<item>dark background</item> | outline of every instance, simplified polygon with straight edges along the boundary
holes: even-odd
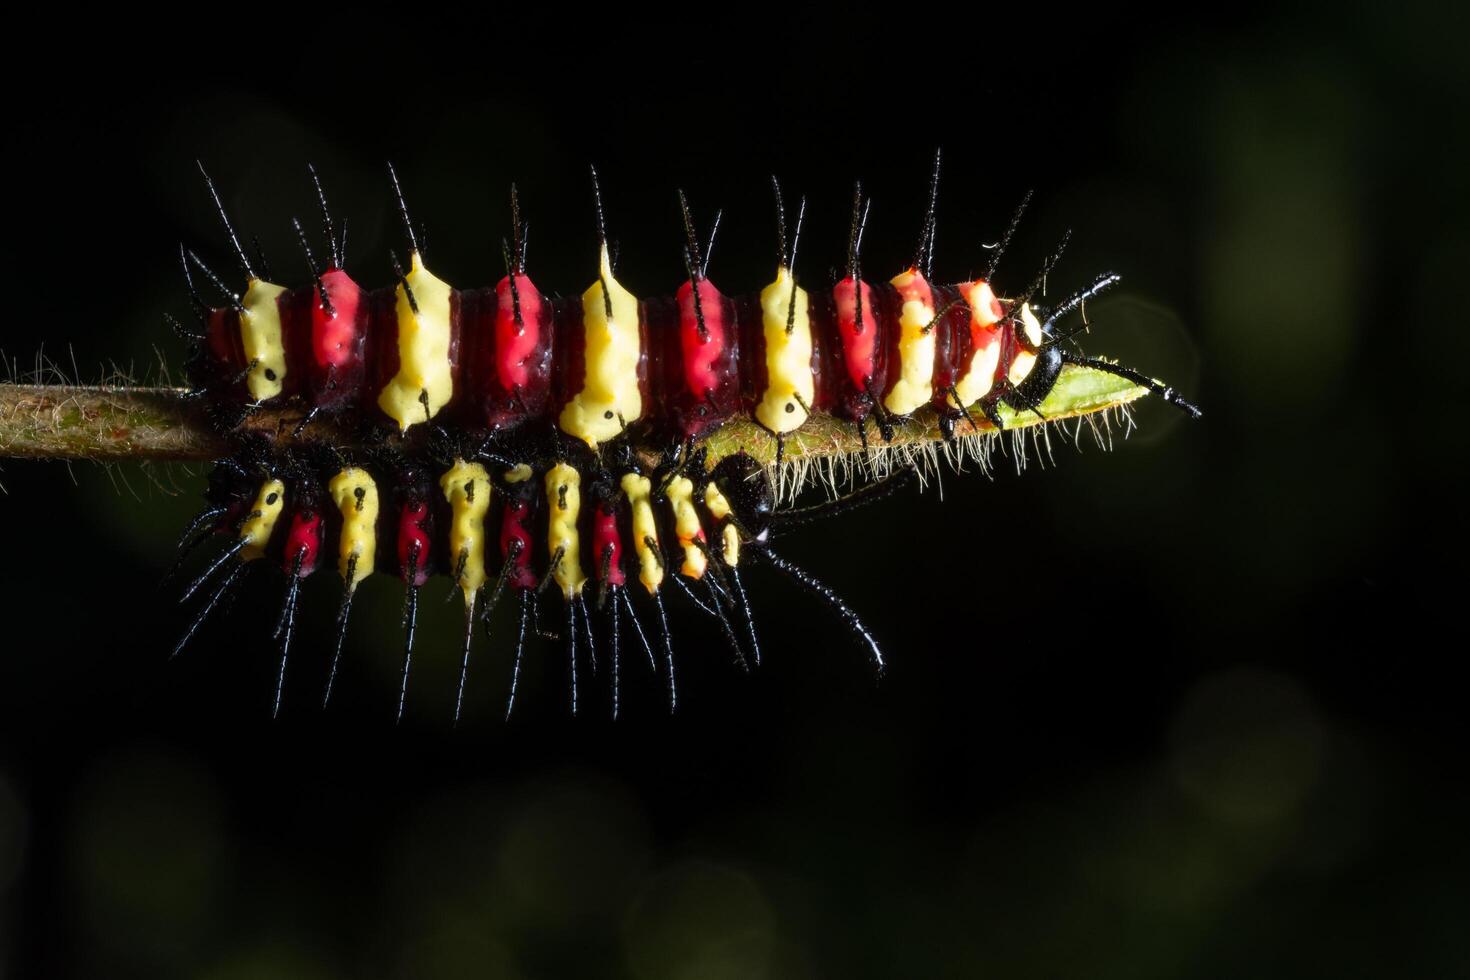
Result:
[[[1038,196],[999,280],[1018,289],[1067,226],[1075,242],[1053,279],[1056,294],[1114,268],[1125,284],[1092,312],[1090,348],[1175,383],[1207,413],[1193,425],[1149,399],[1113,453],[1055,444],[1055,464],[961,476],[792,536],[785,551],[841,591],[880,637],[893,666],[881,683],[822,608],[751,571],[768,662],[742,677],[708,627],[681,613],[681,711],[667,718],[655,681],[632,669],[624,720],[567,716],[560,657],[533,651],[514,722],[499,720],[510,660],[505,628],[475,652],[465,724],[450,731],[459,617],[442,579],[429,589],[405,724],[391,723],[400,657],[395,583],[365,586],[332,709],[318,710],[337,585],[313,579],[281,719],[269,719],[279,581],[262,575],[183,658],[163,661],[183,621],[160,577],[203,483],[193,470],[4,462],[5,624],[0,673],[0,960],[14,976],[258,977],[1445,976],[1466,971],[1470,864],[1462,654],[1464,271],[1470,259],[1464,28],[1428,4],[1239,10],[1214,22],[1042,11],[1034,20],[961,19],[918,8],[754,13],[720,24],[690,9],[644,25],[572,14],[424,24],[413,9],[379,20],[246,10],[224,25],[135,13],[160,39],[140,46],[137,21],[10,38],[5,117],[4,351],[22,375],[43,355],[88,382],[116,368],[144,381],[183,363],[161,315],[188,312],[172,252],[181,237],[223,268],[230,264],[192,163],[207,161],[238,220],[296,281],[300,261],[286,220],[312,211],[304,163],[316,163],[350,228],[349,270],[380,286],[398,237],[381,163],[396,162],[440,275],[459,286],[493,282],[514,179],[533,225],[532,273],[547,291],[579,292],[594,273],[588,163],[599,164],[623,281],[637,293],[668,291],[682,278],[674,188],[727,215],[711,274],[730,293],[767,282],[775,256],[767,174],[812,200],[801,262],[811,281],[841,261],[852,178],[875,196],[865,261],[875,277],[899,268],[913,246],[932,148],[945,147],[937,271],[948,282],[975,271],[1025,188]]]

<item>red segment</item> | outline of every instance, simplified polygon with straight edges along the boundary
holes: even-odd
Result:
[[[530,502],[524,499],[508,498],[503,508],[499,543],[502,560],[511,566],[506,576],[507,585],[512,588],[525,589],[535,588],[539,582],[530,565],[533,545],[533,539],[528,526],[531,515]]]
[[[246,365],[237,312],[232,309],[214,309],[207,312],[204,333],[204,348],[200,376],[192,379],[206,387],[219,384],[230,396],[244,395],[243,372]]]
[[[989,311],[995,322],[987,326],[977,322],[972,305],[970,320],[970,349],[979,358],[988,347],[1001,343],[1003,338],[1002,326],[1005,309],[983,280],[978,280],[962,288],[967,301],[971,303],[988,301]],[[997,363],[995,380],[1000,380],[1008,371],[1010,358],[1001,355]]]
[[[607,570],[606,585],[624,586],[626,579],[622,566],[622,545],[617,525],[615,509],[600,502],[595,508],[592,525],[593,560],[597,575],[601,576],[605,561]]]
[[[539,343],[545,320],[545,301],[527,275],[516,273],[512,290],[510,276],[503,278],[496,288],[498,304],[495,325],[495,364],[499,385],[506,390],[528,387],[532,381],[532,357]],[[515,311],[519,303],[519,318]]]
[[[905,303],[917,302],[935,311],[936,315],[944,304],[926,278],[914,267],[904,271],[909,278],[902,286],[890,282],[892,311],[885,348],[886,365],[879,391],[880,397],[886,399],[892,392],[902,374],[903,363],[901,345],[903,330],[901,320]],[[934,372],[930,382],[937,386],[948,382],[944,380],[945,360],[949,349],[948,333],[942,322],[932,326],[935,348]]]
[[[849,382],[855,391],[864,392],[869,389],[876,372],[877,324],[871,286],[848,277],[838,282],[834,288],[834,299],[837,310],[838,329],[843,351],[843,361]],[[858,299],[861,295],[861,316],[858,311]]]
[[[380,392],[393,380],[399,369],[397,308],[397,286],[375,289],[367,295],[366,300],[368,332],[370,340],[368,362],[370,373],[368,381],[372,392]],[[384,420],[388,418],[375,404],[372,413],[376,419]],[[367,400],[375,402],[375,397]]]
[[[552,383],[552,355],[554,346],[553,307],[524,272],[502,278],[495,288],[458,293],[471,363],[464,382],[480,401],[486,427],[492,430],[508,428],[542,416],[547,409]]]
[[[362,301],[362,291],[343,270],[334,268],[323,273],[321,279],[332,314],[328,314],[319,292],[314,290],[314,299],[312,309],[312,351],[315,364],[321,370],[346,368],[355,358],[360,358],[360,345],[357,341],[361,330],[359,311]]]
[[[729,375],[730,367],[723,356],[727,347],[726,298],[706,279],[699,279],[696,286],[687,281],[678,289],[676,296],[680,313],[680,333],[684,381],[689,394],[703,401],[709,393],[719,391]],[[698,311],[695,305],[696,288],[699,301]],[[701,319],[704,327],[704,334],[700,329]]]
[[[707,435],[740,410],[740,325],[734,303],[705,278],[683,283],[673,298],[659,297],[644,300],[639,307],[645,330],[655,416],[665,423],[659,427],[688,440]]]
[[[950,390],[968,364],[970,312],[963,302],[965,298],[960,287],[931,286],[933,303],[937,315],[948,308],[934,328],[935,356],[932,382],[933,390],[931,404],[941,416],[951,415],[954,410]]]
[[[365,349],[370,328],[369,297],[341,269],[331,268],[320,275],[327,299],[326,304],[316,284],[282,294],[278,299],[287,367],[284,388],[285,395],[305,398],[310,409],[335,413],[353,404],[362,387],[366,370]]]
[[[322,518],[320,513],[314,510],[303,510],[293,514],[289,525],[283,557],[283,570],[289,575],[297,567],[296,562],[300,559],[298,576],[303,578],[311,574],[316,568],[320,553],[322,537]]]
[[[397,554],[401,576],[407,585],[422,586],[429,578],[429,569],[431,541],[429,533],[429,508],[427,503],[421,500],[409,500],[400,507],[397,540]]]
[[[224,370],[233,374],[243,371],[245,365],[241,343],[238,317],[235,311],[230,309],[215,309],[209,311],[205,328],[205,337],[210,355]]]

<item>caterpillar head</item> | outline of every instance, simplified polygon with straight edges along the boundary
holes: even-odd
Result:
[[[733,520],[747,538],[763,540],[769,531],[775,509],[775,499],[764,467],[752,457],[744,453],[735,453],[722,459],[710,472],[710,481],[715,483],[730,503]]]

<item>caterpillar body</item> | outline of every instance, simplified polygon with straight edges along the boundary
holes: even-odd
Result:
[[[703,240],[682,194],[687,277],[671,297],[636,297],[616,278],[594,170],[599,252],[594,279],[581,295],[553,300],[528,275],[519,205],[512,188],[513,232],[504,248],[505,275],[491,288],[455,289],[429,271],[395,173],[389,172],[408,239],[407,264],[393,254],[394,285],[365,290],[346,272],[342,239],[313,170],[326,248],[317,250],[296,223],[310,281],[294,289],[268,282],[262,257],[247,255],[208,176],[204,177],[247,283],[238,294],[182,245],[181,260],[198,321],[189,380],[220,426],[239,433],[240,452],[212,473],[207,505],[180,540],[184,552],[213,537],[228,543],[184,591],[201,603],[175,654],[235,587],[248,563],[264,560],[286,573],[287,589],[276,632],[281,654],[274,706],[279,711],[302,578],[328,568],[343,581],[339,630],[324,700],[330,695],[357,586],[375,571],[397,576],[405,584],[405,658],[397,710],[404,712],[421,588],[432,574],[448,574],[464,597],[465,624],[457,719],[476,625],[507,592],[517,598],[518,627],[507,708],[509,716],[528,632],[540,632],[539,595],[550,589],[561,595],[571,710],[578,711],[578,672],[607,664],[613,715],[619,710],[622,648],[632,643],[665,679],[671,708],[676,702],[675,662],[663,595],[672,589],[712,616],[738,664],[749,667],[761,660],[756,623],[740,572],[752,558],[774,568],[828,605],[881,670],[884,655],[856,614],[818,579],[771,551],[772,534],[817,512],[779,508],[767,467],[741,448],[714,461],[704,448],[709,436],[738,417],[750,418],[774,444],[777,470],[788,440],[817,415],[846,420],[862,438],[889,442],[921,416],[936,420],[946,442],[959,428],[1000,430],[1004,409],[1038,414],[1066,365],[1124,378],[1194,416],[1198,411],[1160,381],[1075,351],[1062,321],[1119,279],[1108,274],[1049,308],[1033,301],[1059,250],[1025,293],[1005,300],[991,286],[995,265],[1020,216],[1019,210],[981,279],[947,285],[931,282],[938,158],[914,260],[887,282],[863,279],[860,255],[867,208],[860,184],[854,196],[845,274],[828,290],[807,290],[795,275],[804,201],[789,235],[780,188],[775,186],[779,243],[774,278],[758,292],[728,296],[707,273],[718,215]],[[371,448],[266,445],[236,429],[253,410],[277,403],[346,422]],[[821,509],[841,509],[884,495],[913,472],[903,469]],[[195,276],[202,273],[228,300],[222,307],[204,303]]]

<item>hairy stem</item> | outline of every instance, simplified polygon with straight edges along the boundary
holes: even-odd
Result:
[[[0,384],[0,456],[19,458],[116,460],[205,460],[229,451],[225,440],[210,429],[197,404],[190,403],[184,389],[93,386]]]
[[[0,384],[0,457],[113,461],[181,461],[214,459],[231,452],[230,440],[210,426],[200,402],[188,398],[186,389]],[[1118,408],[1146,394],[1146,389],[1104,372],[1069,365],[1040,409],[1047,422]],[[362,437],[321,418],[297,432],[302,413],[294,408],[259,408],[242,426],[243,430],[264,435],[281,447],[328,443],[346,449]],[[861,453],[863,444],[853,423],[818,414],[786,440],[785,457],[791,459]],[[734,419],[706,440],[711,462],[741,450],[768,464],[775,461],[775,438],[748,419]],[[941,438],[934,414],[925,410],[897,430],[895,445],[931,442]],[[1003,408],[1007,428],[1022,428],[1044,421],[1033,413],[1013,413]],[[974,431],[985,432],[990,425],[976,412]],[[870,422],[869,442],[882,443]],[[962,420],[955,431],[962,434],[972,431]]]

